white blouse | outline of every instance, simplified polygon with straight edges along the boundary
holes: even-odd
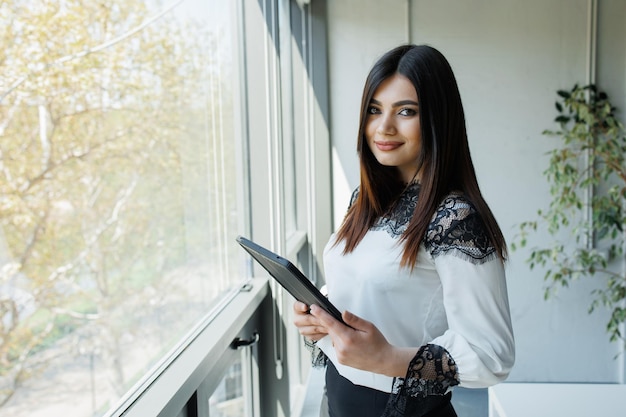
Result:
[[[419,251],[415,268],[399,267],[403,249],[400,239],[413,213],[419,190],[419,185],[412,185],[405,192],[391,214],[378,220],[351,253],[343,254],[344,242],[336,243],[334,234],[324,250],[324,269],[329,298],[340,311],[347,310],[375,324],[391,344],[400,347],[423,347],[427,345],[443,348],[456,367],[455,381],[445,387],[457,385],[474,388],[486,387],[500,382],[508,376],[514,361],[514,343],[503,264],[486,237],[483,224],[475,210],[461,194],[450,194],[436,211]],[[394,392],[394,378],[338,364],[329,336],[318,341],[317,345],[333,363],[340,374],[354,383],[386,392]],[[418,385],[429,389],[429,381],[417,381]],[[417,377],[409,372],[407,378]]]

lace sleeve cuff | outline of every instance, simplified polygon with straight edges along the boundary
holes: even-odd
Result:
[[[449,388],[459,384],[458,371],[456,363],[447,350],[442,347],[437,345],[428,344],[421,347],[409,365],[407,375],[403,383],[404,389],[408,395],[412,397],[432,395],[442,395],[446,393]]]
[[[322,350],[318,347],[316,342],[304,338],[304,342],[306,347],[311,353],[311,363],[314,368],[321,368],[326,366],[328,358]]]
[[[428,397],[445,395],[449,388],[459,384],[459,379],[457,365],[447,350],[437,345],[428,344],[421,347],[410,363],[405,379],[395,378],[391,394],[383,417],[399,417],[413,415],[415,411],[430,408],[430,401]]]

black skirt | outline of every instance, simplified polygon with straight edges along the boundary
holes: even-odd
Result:
[[[328,406],[328,416],[333,417],[380,417],[384,414],[390,394],[372,388],[356,385],[338,373],[332,362],[328,361],[326,372],[326,391]],[[458,417],[450,401],[451,393],[441,396],[431,396],[426,398],[423,409],[414,411],[410,414],[403,417]]]

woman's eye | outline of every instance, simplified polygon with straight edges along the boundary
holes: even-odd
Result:
[[[404,108],[400,110],[399,114],[403,116],[414,116],[417,114],[416,110],[408,108]]]
[[[380,112],[380,110],[378,108],[374,107],[370,107],[367,109],[367,113],[370,114],[379,114]]]

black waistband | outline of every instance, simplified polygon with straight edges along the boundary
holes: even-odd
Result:
[[[429,396],[418,401],[411,401],[404,405],[408,407],[403,411],[386,409],[391,394],[367,387],[356,385],[339,374],[333,363],[329,360],[326,372],[326,389],[330,417],[352,417],[356,416],[363,417],[398,416],[409,417],[453,417],[457,416],[450,402],[451,398],[451,393],[441,396]]]

